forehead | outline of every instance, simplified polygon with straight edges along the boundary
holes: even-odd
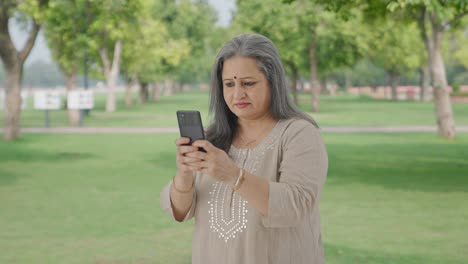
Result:
[[[249,76],[252,77],[259,77],[263,75],[259,69],[256,60],[252,58],[236,56],[228,59],[224,62],[223,66],[222,75],[223,79],[228,78],[232,78],[234,77],[241,78]]]

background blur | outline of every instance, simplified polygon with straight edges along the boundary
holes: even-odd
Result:
[[[314,117],[321,127],[330,162],[328,176],[321,200],[322,231],[328,263],[468,263],[468,257],[468,132],[468,0],[387,0],[335,0],[231,0],[134,0],[0,0],[0,107],[3,138],[0,142],[0,263],[190,263],[192,222],[180,224],[169,219],[159,207],[159,193],[176,171],[174,141],[178,136],[175,111],[182,109],[198,109],[206,127],[212,118],[208,111],[210,72],[215,56],[226,41],[243,32],[255,32],[265,35],[275,43],[282,58],[292,98],[301,109]],[[71,107],[76,94],[90,101]]]

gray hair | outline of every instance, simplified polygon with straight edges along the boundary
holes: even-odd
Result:
[[[213,121],[207,130],[207,139],[215,146],[228,152],[238,128],[237,117],[233,114],[224,100],[223,91],[222,73],[224,62],[229,59],[236,56],[246,57],[255,59],[259,69],[265,76],[268,81],[271,92],[271,99],[270,112],[273,118],[277,120],[294,118],[307,120],[318,128],[318,126],[314,119],[302,111],[294,104],[289,95],[284,71],[280,57],[278,52],[272,41],[264,36],[257,34],[241,34],[229,40],[222,48],[215,59],[211,74],[210,101],[210,115],[214,114]]]

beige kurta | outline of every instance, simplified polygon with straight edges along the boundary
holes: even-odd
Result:
[[[232,146],[228,154],[237,164],[253,174],[269,181],[269,204],[268,215],[264,217],[246,200],[225,184],[202,174],[196,175],[195,182],[194,203],[184,220],[195,218],[192,248],[192,264],[238,264],[289,263],[293,264],[310,263],[320,264],[325,262],[321,236],[319,206],[320,196],[326,177],[328,166],[328,160],[325,148],[318,129],[309,122],[302,120],[281,120],[261,143],[252,149],[239,149]],[[169,215],[173,217],[169,193],[171,182],[161,191],[161,206]]]

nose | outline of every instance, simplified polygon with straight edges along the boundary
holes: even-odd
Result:
[[[245,90],[240,81],[236,81],[238,82],[235,82],[234,93],[234,98],[236,99],[240,99],[244,97],[245,95]]]

